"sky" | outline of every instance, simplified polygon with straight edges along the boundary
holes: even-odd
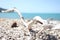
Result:
[[[60,0],[0,0],[0,7],[3,8],[9,9],[15,7],[21,12],[24,13],[60,13]]]

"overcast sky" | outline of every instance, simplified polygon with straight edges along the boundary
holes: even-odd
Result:
[[[18,8],[21,12],[26,13],[60,13],[60,0],[0,0],[0,7],[9,9],[10,8],[14,7]]]

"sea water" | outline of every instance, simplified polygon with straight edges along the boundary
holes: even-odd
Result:
[[[21,13],[24,18],[27,19],[32,19],[36,16],[40,16],[42,19],[46,19],[53,18],[55,20],[60,20],[60,13]],[[9,18],[14,19],[19,19],[20,18],[18,14],[14,12],[10,12],[12,13],[0,13],[0,18],[8,18],[11,19]]]

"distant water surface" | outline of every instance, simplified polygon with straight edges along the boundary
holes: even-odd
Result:
[[[47,19],[52,18],[55,20],[60,20],[60,13],[22,13],[22,16],[26,19],[31,19],[35,17],[35,16],[39,16],[43,18],[43,19]],[[17,13],[13,12],[9,13],[0,13],[0,18],[8,18],[15,19],[19,19],[19,15]]]

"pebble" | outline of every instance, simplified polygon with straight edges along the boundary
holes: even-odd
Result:
[[[41,27],[41,25],[36,24],[36,26],[33,26],[33,27],[31,31],[28,30],[28,29],[25,28],[22,24],[22,23],[20,24],[20,22],[19,22],[20,20],[18,20],[16,19],[16,20],[15,19],[14,20],[11,19],[11,20],[5,20],[3,21],[1,20],[1,22],[0,22],[0,40],[60,40],[60,31],[57,31],[57,30],[50,30],[49,32],[48,30],[44,30],[42,32],[38,33],[41,30],[41,28],[43,28],[43,27]],[[18,27],[15,28],[15,27],[13,28],[11,26],[14,22],[17,22]],[[21,27],[21,29],[18,28]],[[34,28],[34,27],[36,27]],[[18,22],[17,21],[18,21]],[[33,24],[34,25],[34,24]],[[19,26],[20,25],[20,26]],[[34,32],[33,32],[34,31]],[[36,32],[37,31],[37,32]]]

